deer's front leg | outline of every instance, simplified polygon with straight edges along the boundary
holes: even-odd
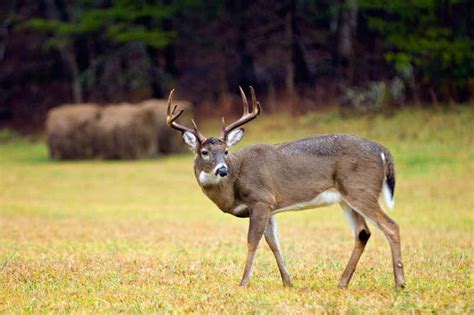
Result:
[[[248,253],[245,267],[243,276],[239,286],[243,286],[247,285],[252,275],[253,264],[255,257],[256,251],[259,243],[262,237],[270,215],[270,208],[268,205],[261,203],[257,203],[252,209],[250,214],[248,236]]]
[[[282,255],[279,242],[278,233],[275,217],[271,216],[268,221],[268,223],[265,229],[264,235],[266,240],[274,255],[277,262],[280,273],[282,278],[283,284],[286,287],[291,287],[291,278],[289,273],[286,268],[283,256]]]

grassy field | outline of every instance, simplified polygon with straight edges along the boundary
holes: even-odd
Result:
[[[389,246],[381,232],[372,227],[373,234],[348,290],[337,289],[337,283],[353,247],[352,235],[339,206],[278,215],[281,242],[294,287],[283,288],[274,258],[263,241],[257,254],[254,276],[248,288],[238,287],[246,256],[246,234],[248,221],[223,214],[201,192],[193,176],[191,155],[186,154],[157,160],[122,162],[53,162],[48,159],[46,145],[17,139],[0,145],[0,311],[8,313],[81,312],[213,312],[300,313],[329,311],[412,312],[444,312],[473,313],[474,147],[474,111],[472,106],[443,112],[403,111],[391,117],[341,119],[335,112],[309,114],[291,122],[283,115],[259,118],[249,125],[242,146],[260,142],[272,143],[320,133],[351,133],[380,142],[391,150],[395,158],[397,173],[396,208],[389,213],[400,225],[407,286],[403,292],[394,289]],[[217,120],[206,130],[217,135]]]

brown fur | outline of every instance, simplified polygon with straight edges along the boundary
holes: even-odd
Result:
[[[194,168],[197,181],[202,170],[209,174],[218,163],[226,162],[230,174],[217,184],[209,185],[201,185],[203,192],[224,212],[241,217],[250,217],[251,221],[249,232],[249,253],[244,275],[240,284],[244,285],[249,281],[256,248],[274,210],[310,200],[326,191],[339,191],[348,207],[353,207],[350,213],[355,223],[355,245],[352,255],[340,281],[341,288],[347,286],[368,240],[370,236],[370,231],[365,222],[364,216],[370,219],[385,233],[391,244],[394,264],[394,273],[397,286],[404,287],[403,267],[401,262],[399,233],[397,224],[385,214],[378,204],[379,197],[383,183],[388,173],[393,171],[393,160],[387,149],[376,143],[350,135],[325,135],[274,145],[254,145],[226,156],[227,145],[221,140],[211,138],[201,143],[197,151]],[[273,252],[278,262],[284,285],[290,285],[290,279],[282,260],[280,251]],[[204,160],[200,154],[204,150],[209,152],[209,160]],[[234,214],[234,210],[241,205],[246,205],[246,209]],[[385,156],[385,162],[380,158],[383,152]]]
[[[349,135],[330,135],[304,139],[298,141],[274,145],[268,145],[262,144],[250,146],[228,156],[227,163],[230,170],[229,175],[221,184],[203,188],[205,193],[214,195],[212,199],[223,212],[231,213],[235,206],[242,203],[248,204],[250,209],[254,203],[264,201],[273,209],[282,208],[300,202],[310,200],[323,192],[332,188],[347,194],[347,189],[365,192],[365,196],[373,200],[378,200],[385,174],[380,155],[384,148],[372,142]],[[195,172],[197,177],[202,169],[208,173],[215,161],[206,167],[202,159],[195,159]],[[225,151],[225,143],[217,145],[205,145],[202,147],[213,152]],[[233,187],[239,194],[223,193]]]
[[[350,135],[326,135],[307,138],[285,143],[272,145],[260,144],[248,147],[234,153],[226,154],[228,145],[234,144],[240,140],[244,132],[236,128],[256,117],[261,111],[252,88],[253,111],[249,110],[244,92],[240,89],[244,105],[244,115],[228,127],[224,126],[220,139],[206,138],[195,128],[191,129],[174,123],[175,118],[180,116],[171,109],[172,91],[170,94],[168,106],[168,125],[183,132],[185,142],[195,151],[194,172],[203,192],[224,212],[240,217],[249,217],[248,252],[241,285],[246,285],[250,280],[257,247],[263,235],[272,250],[276,260],[285,286],[291,286],[290,276],[285,266],[279,245],[274,215],[278,210],[297,205],[304,205],[320,196],[341,196],[341,204],[354,226],[355,245],[348,263],[339,282],[339,287],[347,287],[360,257],[371,234],[364,219],[368,219],[381,229],[389,241],[392,253],[393,268],[396,286],[401,288],[405,285],[401,255],[399,229],[397,224],[383,212],[378,202],[384,182],[390,181],[392,196],[395,181],[393,158],[387,149],[376,143]],[[222,168],[227,169],[224,174],[219,173]]]

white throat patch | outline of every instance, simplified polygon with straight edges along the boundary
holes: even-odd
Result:
[[[217,175],[208,173],[203,171],[201,171],[199,175],[199,181],[203,186],[214,185],[219,183],[223,178]]]
[[[225,164],[221,163],[216,166],[212,172],[213,173],[209,173],[202,171],[200,172],[199,177],[199,182],[204,186],[215,185],[222,181],[225,178],[218,175],[216,175],[216,171],[223,166],[227,166]]]

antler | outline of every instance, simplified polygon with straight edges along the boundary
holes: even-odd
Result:
[[[256,99],[255,93],[253,88],[254,87],[250,86],[252,101],[252,112],[249,111],[249,106],[246,95],[240,86],[239,86],[244,108],[243,114],[240,119],[239,119],[233,123],[226,127],[225,125],[224,116],[222,119],[222,129],[220,137],[223,140],[225,140],[227,134],[238,127],[241,126],[257,117],[261,113],[261,108],[260,104]]]
[[[198,130],[196,123],[192,119],[193,127],[192,129],[179,124],[176,121],[179,117],[184,111],[182,108],[176,115],[175,112],[177,108],[177,105],[174,106],[172,110],[171,109],[171,105],[173,97],[174,92],[174,88],[169,94],[167,112],[167,124],[171,127],[182,132],[184,132],[188,131],[192,133],[198,138],[200,142],[202,142],[206,139]]]

